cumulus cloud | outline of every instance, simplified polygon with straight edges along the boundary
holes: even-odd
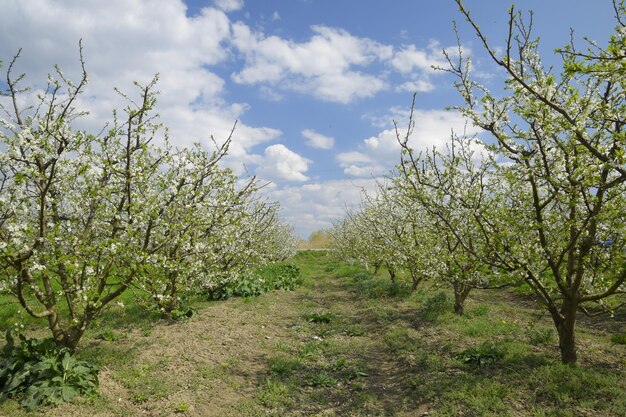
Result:
[[[356,151],[347,152],[339,153],[336,158],[340,165],[343,169],[345,174],[358,177],[365,177],[375,175],[379,175],[387,172],[389,168],[384,165],[371,156],[364,152]]]
[[[316,132],[310,129],[306,129],[301,132],[302,136],[308,139],[307,142],[308,145],[314,148],[321,149],[326,149],[324,150],[332,149],[334,145],[334,138],[332,137],[326,136]]]
[[[281,202],[281,215],[288,221],[295,226],[296,233],[303,238],[307,238],[313,231],[330,228],[335,222],[343,217],[346,210],[358,207],[361,201],[362,190],[372,193],[375,188],[375,179],[340,180],[334,180],[314,182],[301,185],[292,185],[283,187],[273,186],[267,187],[264,191],[269,199]]]
[[[452,58],[458,55],[458,47],[451,47],[443,48],[437,41],[431,41],[425,49],[419,49],[414,45],[405,45],[395,50],[393,56],[389,61],[391,67],[409,80],[400,84],[395,87],[396,91],[421,92],[428,92],[434,90],[435,86],[430,78],[439,72],[436,68],[445,68],[449,65],[444,55],[444,51]],[[467,48],[465,52],[470,52]]]
[[[414,72],[416,69],[425,72],[434,72],[433,67],[445,67],[447,63],[442,52],[442,49],[437,42],[431,42],[426,50],[418,50],[415,45],[407,45],[400,48],[394,53],[393,57],[390,61],[391,66],[400,72],[406,74]]]
[[[41,89],[54,65],[59,64],[67,77],[75,79],[79,76],[78,41],[83,40],[89,83],[78,104],[91,113],[80,122],[84,128],[97,133],[111,117],[111,110],[125,106],[124,100],[113,90],[115,86],[137,99],[137,91],[132,87],[134,80],[146,85],[158,72],[158,110],[175,146],[183,146],[199,140],[206,147],[212,147],[211,134],[218,142],[227,139],[235,121],[245,119],[248,104],[227,102],[225,91],[229,82],[258,86],[265,99],[277,100],[294,91],[327,101],[346,103],[372,96],[386,89],[427,91],[435,86],[429,63],[438,63],[433,45],[423,50],[410,45],[398,48],[351,34],[343,29],[313,25],[310,38],[301,42],[257,32],[241,22],[232,23],[227,13],[242,9],[243,0],[216,0],[191,18],[182,0],[163,0],[139,1],[113,0],[53,1],[23,0],[4,2],[0,19],[0,58],[9,59],[20,48],[24,48],[14,73],[27,72],[27,84]],[[244,173],[243,163],[260,177],[290,184],[284,187],[274,184],[267,191],[284,205],[285,214],[306,236],[313,230],[330,226],[333,219],[340,217],[347,202],[360,200],[359,185],[372,184],[371,176],[384,173],[395,165],[399,153],[393,132],[386,126],[380,128],[381,133],[365,140],[356,149],[338,155],[337,160],[346,173],[363,179],[302,184],[310,180],[308,170],[313,162],[280,144],[266,145],[282,136],[281,130],[273,126],[250,125],[240,121],[234,133],[229,156],[224,162],[238,173]],[[420,118],[415,136],[422,132],[421,144],[432,143],[435,137],[446,139],[451,127],[458,126],[442,116],[431,126]],[[301,133],[312,147],[332,149],[334,140],[313,130],[306,130]],[[224,79],[216,68],[226,63],[238,66],[230,78]],[[421,115],[425,119],[437,113]]]
[[[427,92],[436,88],[431,79],[436,72],[432,67],[445,67],[447,63],[442,52],[443,48],[436,41],[431,41],[426,48],[420,49],[414,44],[404,45],[396,48],[367,38],[355,36],[342,29],[318,25],[311,27],[312,35],[307,42],[298,42],[277,36],[266,36],[260,32],[255,32],[243,22],[233,24],[233,36],[232,43],[245,61],[243,69],[232,74],[232,79],[238,83],[266,87],[271,86],[273,90],[294,91],[304,94],[309,94],[326,101],[345,103],[373,96],[383,90],[392,88],[398,91]],[[390,82],[390,72],[400,75],[401,82]],[[455,48],[446,48],[447,52],[453,56]],[[384,64],[377,67],[373,64]]]
[[[244,68],[231,76],[235,82],[243,84],[269,84],[282,89],[311,94],[323,100],[346,103],[358,98],[369,97],[384,89],[388,83],[379,76],[368,74],[357,69],[364,68],[376,61],[390,59],[393,53],[393,48],[366,38],[358,38],[344,30],[322,26],[315,26],[311,28],[314,34],[308,42],[299,43],[274,36],[266,37],[262,34],[252,32],[250,28],[242,23],[235,23],[233,27],[233,43],[242,54],[245,60]]]
[[[390,127],[383,130],[377,135],[364,139],[356,151],[341,153],[337,155],[337,161],[346,174],[361,177],[384,174],[394,168],[400,161],[400,155],[401,149],[398,143],[395,128]],[[413,117],[415,128],[409,138],[409,145],[417,152],[429,150],[433,147],[444,150],[453,130],[457,134],[465,134],[470,135],[479,133],[481,130],[469,123],[459,112],[435,110],[415,110]],[[408,117],[408,112],[392,109],[396,117],[389,116],[389,120],[396,119],[400,128],[408,125],[408,121],[402,119]]]
[[[435,87],[431,81],[427,79],[416,79],[418,80],[408,81],[401,84],[396,87],[396,91],[419,92],[428,92],[434,90]]]
[[[214,4],[220,9],[226,12],[229,12],[238,10],[242,8],[244,4],[244,0],[214,0]]]
[[[300,182],[308,180],[308,178],[305,174],[311,161],[290,150],[285,146],[281,144],[276,144],[267,147],[256,171],[258,175],[265,179],[274,180],[282,180]]]
[[[69,79],[77,79],[80,74],[80,65],[78,57],[78,41],[82,39],[89,83],[78,104],[91,113],[80,121],[80,127],[97,133],[111,117],[111,110],[128,104],[114,90],[114,86],[136,99],[138,91],[133,86],[134,80],[146,85],[158,72],[159,81],[156,87],[159,91],[157,109],[164,124],[169,127],[171,141],[178,146],[199,141],[207,147],[212,147],[211,134],[218,141],[226,140],[235,121],[244,117],[248,107],[246,103],[227,103],[223,98],[225,81],[211,68],[229,58],[228,50],[231,34],[231,23],[224,11],[243,5],[242,1],[217,1],[221,8],[205,7],[195,17],[187,17],[184,2],[177,0],[152,0],[149,5],[144,1],[111,0],[106,2],[91,0],[76,2],[61,2],[26,0],[4,4],[0,19],[0,57],[7,60],[21,47],[22,51],[14,72],[27,74],[26,84],[41,88],[54,64],[58,64]],[[269,127],[258,127],[239,123],[234,135],[229,163],[241,173],[241,163],[254,163],[261,156],[252,154],[250,150],[255,145],[273,140],[283,134],[280,130]]]

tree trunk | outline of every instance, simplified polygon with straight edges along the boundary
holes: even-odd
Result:
[[[418,286],[421,281],[421,279],[415,279],[415,278],[412,280],[411,293],[415,293],[416,290]]]
[[[561,360],[563,364],[575,365],[577,361],[577,356],[575,336],[575,332],[576,316],[578,304],[577,301],[565,299],[562,304],[560,314],[557,312],[551,312],[559,338],[559,346],[561,354]]]
[[[454,313],[460,316],[464,315],[464,303],[472,288],[461,283],[455,281],[453,284],[455,302],[454,303]]]
[[[67,348],[73,352],[76,348],[86,329],[86,325],[82,324],[74,325],[70,327],[66,330],[61,330],[59,326],[53,332],[53,336],[56,346],[63,348]]]
[[[423,279],[423,276],[418,273],[412,268],[410,270],[412,281],[411,293],[414,293],[419,285]]]
[[[53,334],[53,338],[57,346],[67,348],[73,352],[78,345],[88,326],[92,323],[94,319],[100,312],[102,308],[95,308],[91,306],[87,306],[84,311],[81,318],[74,322],[66,328],[63,328],[58,320],[53,322],[49,317],[49,327]]]
[[[389,273],[392,284],[396,285],[396,275],[395,270],[391,267],[388,266],[387,268]]]
[[[172,312],[176,310],[178,306],[178,287],[177,285],[178,273],[170,271],[168,274],[168,283],[166,287],[165,294],[168,295],[168,299],[166,303],[162,306],[164,310],[166,316],[171,318]]]

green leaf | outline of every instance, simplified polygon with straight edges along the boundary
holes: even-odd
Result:
[[[63,401],[68,402],[70,401],[79,394],[78,390],[71,386],[65,385],[61,388],[61,396],[63,400]]]

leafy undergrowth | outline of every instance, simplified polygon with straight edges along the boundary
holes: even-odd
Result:
[[[303,282],[300,274],[300,270],[296,265],[285,263],[276,263],[261,268],[248,276],[243,276],[236,280],[229,283],[223,287],[211,292],[211,297],[215,299],[227,299],[233,297],[254,297],[269,291],[278,290],[293,290]]]
[[[579,416],[626,416],[626,348],[621,340],[626,331],[624,318],[584,320],[578,328],[580,366],[572,367],[560,365],[556,336],[549,320],[533,302],[510,291],[475,291],[470,295],[463,318],[452,314],[452,295],[445,289],[423,286],[413,295],[402,280],[392,287],[385,272],[375,276],[361,268],[336,262],[327,251],[304,251],[290,261],[300,269],[302,285],[292,292],[270,292],[255,298],[236,298],[221,302],[196,302],[197,315],[182,323],[151,322],[143,315],[133,324],[131,315],[117,322],[113,332],[95,329],[84,343],[80,356],[98,362],[102,369],[100,397],[85,398],[75,404],[43,409],[38,415],[269,416],[421,416]],[[32,415],[11,399],[0,406],[0,415]]]
[[[68,349],[58,348],[51,339],[37,340],[27,338],[20,334],[17,345],[9,329],[6,334],[6,343],[1,353],[0,384],[0,403],[10,397],[19,400],[21,405],[28,409],[32,410],[42,405],[56,405],[66,401],[70,401],[79,395],[88,396],[96,394],[98,384],[98,367],[85,361],[78,361]]]

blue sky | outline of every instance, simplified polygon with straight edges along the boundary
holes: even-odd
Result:
[[[463,47],[472,57],[478,78],[492,89],[499,91],[504,75],[487,60],[468,24],[463,20],[453,0],[393,0],[387,1],[335,0],[0,0],[0,59],[6,62],[20,48],[24,48],[18,70],[28,73],[28,83],[39,87],[54,64],[59,64],[68,76],[78,75],[77,44],[82,38],[90,82],[82,103],[91,113],[80,126],[95,132],[111,117],[111,109],[121,104],[112,87],[132,93],[132,81],[145,82],[159,72],[161,96],[158,109],[174,143],[183,146],[199,140],[208,146],[210,134],[223,139],[236,119],[239,123],[228,163],[240,175],[252,174],[270,184],[263,189],[269,198],[280,201],[283,215],[303,238],[341,217],[345,208],[358,204],[361,186],[371,190],[375,180],[393,168],[399,157],[390,122],[405,120],[413,91],[417,91],[417,124],[412,143],[415,148],[443,145],[451,129],[462,129],[465,123],[458,114],[443,109],[460,102],[448,75],[430,70],[431,65],[443,64],[441,50],[457,45],[451,22],[457,19]],[[575,28],[577,40],[586,35],[604,45],[614,26],[610,0],[528,0],[517,2],[516,8],[534,10],[535,34],[541,37],[545,62],[559,64],[551,51],[569,41],[569,28]],[[495,46],[502,46],[506,33],[508,0],[466,0],[466,5]]]

